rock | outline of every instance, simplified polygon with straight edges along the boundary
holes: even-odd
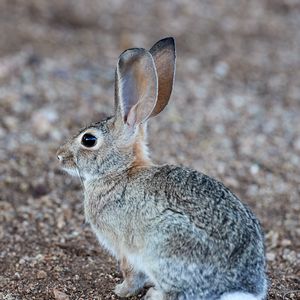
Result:
[[[226,77],[227,73],[228,75],[229,69],[230,69],[228,64],[225,62],[222,61],[218,63],[215,67],[214,71],[217,76],[217,77],[222,78]]]
[[[274,231],[272,230],[268,232],[265,237],[268,242],[269,247],[272,248],[276,248],[278,245],[279,233],[276,231]]]
[[[280,241],[282,242],[280,244],[285,247],[288,246],[290,246],[292,244],[290,240],[288,239],[284,239]]]
[[[37,272],[37,279],[45,279],[47,277],[47,273],[45,271],[41,270]]]
[[[254,165],[251,165],[250,169],[250,173],[253,175],[256,175],[259,171],[259,166],[256,164],[252,164]]]
[[[266,259],[269,261],[274,261],[276,257],[276,253],[274,252],[267,252],[266,255]]]
[[[14,297],[11,293],[6,293],[8,294],[4,293],[1,292],[0,295],[0,299],[7,300],[16,300],[18,299]]]
[[[57,219],[57,225],[58,229],[62,229],[65,225],[64,215],[62,214],[60,214]]]
[[[68,300],[70,299],[68,295],[67,294],[56,289],[53,289],[53,294],[55,299],[58,300]]]
[[[234,188],[238,188],[239,187],[239,183],[235,178],[231,177],[227,177],[226,179],[225,177],[225,184],[230,187]]]
[[[3,119],[3,121],[5,125],[9,130],[14,131],[18,126],[18,119],[16,117],[12,116],[5,116]]]
[[[51,132],[52,126],[50,122],[41,114],[37,112],[38,113],[34,113],[32,119],[32,126],[35,134],[41,137],[45,136],[46,135]]]
[[[32,123],[32,127],[35,134],[41,137],[43,137],[51,133],[54,127],[54,125],[58,118],[57,112],[50,108],[44,108],[42,109],[37,111],[33,113],[31,121]]]
[[[293,264],[294,263],[299,263],[297,258],[297,254],[296,251],[288,249],[284,249],[283,252],[282,256],[283,258],[284,259]]]
[[[43,254],[38,254],[35,256],[35,260],[39,261],[43,261],[45,257],[44,256]]]

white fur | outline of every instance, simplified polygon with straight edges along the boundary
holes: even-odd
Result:
[[[70,175],[75,177],[79,177],[78,171],[75,169],[74,169],[63,167],[64,172],[65,171]]]
[[[231,293],[227,293],[221,296],[222,297],[218,300],[261,300],[264,298],[261,295],[257,296],[255,296],[252,294],[240,292],[235,292]]]
[[[151,287],[147,292],[145,296],[144,297],[145,300],[161,300],[165,299],[164,294],[162,291],[159,291],[154,288]]]
[[[113,256],[118,259],[119,259],[116,252],[114,248],[108,240],[108,239],[103,236],[91,222],[91,227],[94,232],[95,233],[97,237],[99,242],[102,246],[104,248]],[[89,222],[89,218],[85,218],[88,220]]]

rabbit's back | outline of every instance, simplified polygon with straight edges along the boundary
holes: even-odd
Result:
[[[217,240],[229,240],[240,234],[245,230],[251,230],[252,234],[262,237],[262,232],[258,220],[248,207],[243,203],[227,188],[220,182],[200,172],[186,168],[169,165],[158,167],[154,167],[140,172],[137,179],[139,187],[138,189],[143,191],[143,200],[148,202],[147,198],[152,199],[156,207],[186,216],[196,228],[204,230],[208,235]]]
[[[140,192],[139,207],[139,213],[142,220],[140,224],[146,224],[144,234],[150,242],[145,244],[149,251],[149,256],[153,253],[159,254],[164,259],[169,259],[169,263],[179,268],[181,273],[186,271],[186,276],[191,278],[183,285],[201,286],[201,289],[205,289],[205,284],[209,283],[209,298],[218,293],[233,290],[239,290],[242,286],[247,292],[258,294],[264,291],[266,284],[265,277],[264,248],[263,235],[258,220],[248,207],[244,204],[228,189],[220,182],[202,173],[192,170],[175,166],[165,165],[167,166],[155,167],[141,171],[129,181],[126,191],[128,197],[133,189],[135,193]],[[177,273],[174,269],[172,281],[176,282]]]

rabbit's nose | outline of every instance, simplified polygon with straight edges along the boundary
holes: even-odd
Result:
[[[64,155],[63,149],[61,148],[59,148],[56,153],[56,155],[59,161],[62,161],[64,156],[63,153]]]

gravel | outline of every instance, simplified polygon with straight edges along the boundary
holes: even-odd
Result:
[[[109,115],[113,112],[114,70],[118,55],[126,48],[135,46],[150,47],[156,40],[169,35],[175,36],[177,43],[177,73],[174,93],[167,109],[152,121],[150,127],[150,145],[155,162],[166,162],[190,166],[222,181],[252,208],[259,218],[265,231],[268,272],[270,279],[269,299],[300,299],[300,121],[300,2],[296,0],[208,1],[145,1],[134,2],[118,0],[107,2],[95,0],[79,1],[9,0],[0,2],[0,293],[0,299],[14,300],[19,299],[117,299],[112,292],[114,285],[122,280],[116,261],[101,249],[83,216],[82,193],[79,181],[59,171],[55,155],[57,147],[69,136],[85,125]]]

